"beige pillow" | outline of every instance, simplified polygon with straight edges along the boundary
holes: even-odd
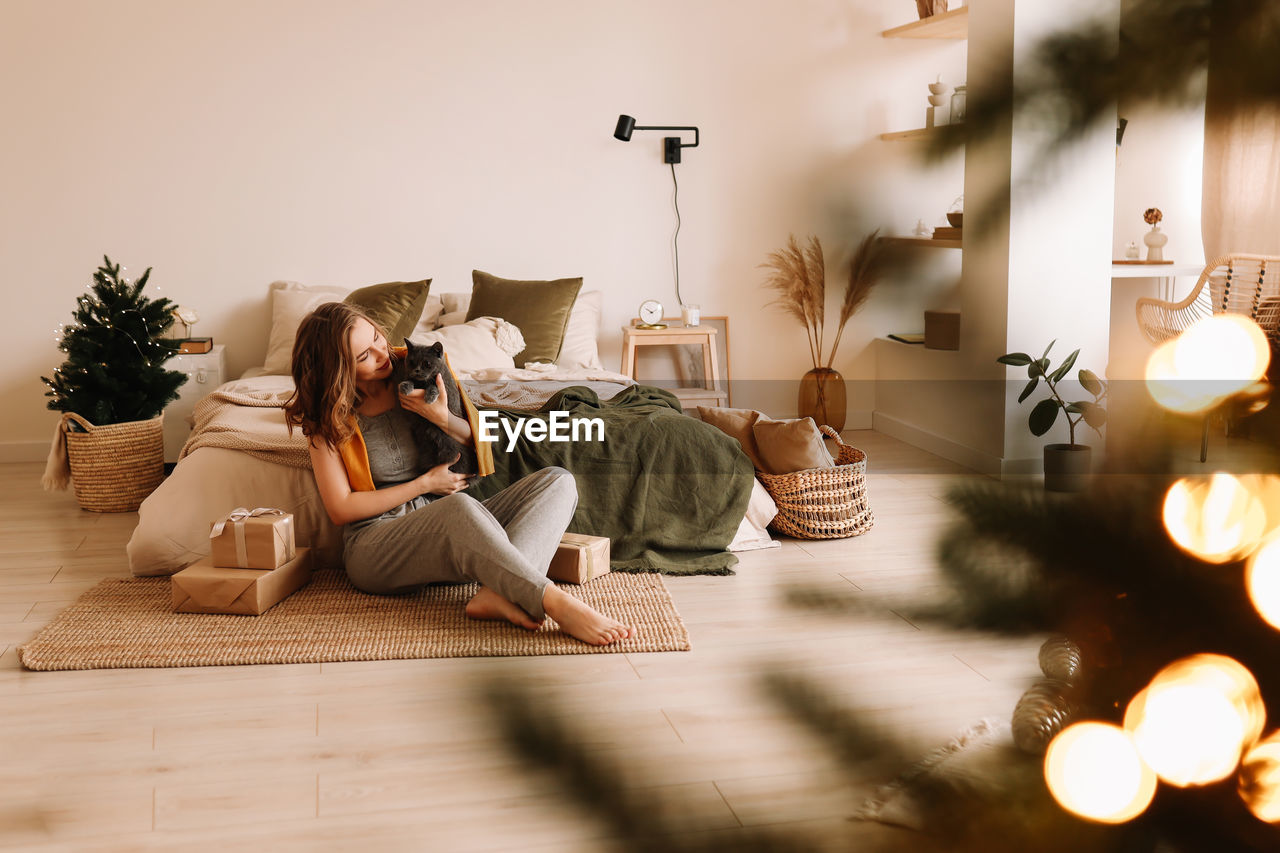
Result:
[[[550,281],[525,281],[504,279],[474,269],[472,294],[467,314],[468,320],[484,316],[499,317],[519,327],[528,346],[515,357],[516,366],[523,367],[530,362],[555,362],[558,358],[571,310],[582,284],[582,278],[568,278]]]
[[[428,297],[418,321],[410,335],[412,337],[417,334],[429,332],[437,328],[439,319],[443,313],[443,303],[439,296],[432,294]]]
[[[752,462],[755,468],[764,469],[753,427],[764,416],[757,410],[696,406],[699,416],[703,421],[716,427],[728,435],[738,440],[744,452]]]
[[[771,474],[786,474],[809,469],[834,467],[835,463],[823,442],[822,435],[813,419],[808,417],[800,419],[779,421],[762,417],[753,424],[752,429],[762,463],[761,470]]]
[[[467,312],[471,297],[470,293],[447,292],[440,294],[441,302],[441,312],[436,321],[436,328],[444,326],[461,324],[467,322]]]
[[[442,306],[442,314],[452,314],[457,312],[461,312],[465,313],[468,309],[471,299],[471,293],[467,292],[447,292],[441,294]]]
[[[602,294],[599,290],[578,294],[571,310],[557,361],[558,366],[567,369],[604,369],[599,357],[597,340],[602,310]]]
[[[349,289],[321,286],[308,287],[294,282],[277,281],[271,285],[272,322],[266,354],[263,365],[263,374],[286,375],[290,373],[292,351],[298,327],[303,317],[321,303],[341,301],[349,293]]]
[[[462,324],[447,326],[431,332],[415,333],[411,338],[413,342],[428,345],[438,341],[442,343],[452,368],[459,372],[469,372],[486,368],[511,368],[515,366],[512,356],[525,347],[525,342],[517,327],[498,318],[484,317]]]

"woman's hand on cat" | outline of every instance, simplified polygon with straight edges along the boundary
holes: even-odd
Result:
[[[447,430],[450,420],[450,412],[448,406],[447,394],[442,374],[435,374],[437,394],[435,401],[429,403],[425,402],[426,391],[422,389],[416,390],[408,394],[399,393],[399,401],[402,408],[421,416],[442,429]]]
[[[427,493],[446,496],[467,488],[471,479],[470,475],[461,474],[450,471],[449,467],[460,459],[461,454],[457,454],[455,458],[432,468],[418,478],[418,482],[422,489],[422,493]]]

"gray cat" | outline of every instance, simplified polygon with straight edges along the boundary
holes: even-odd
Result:
[[[425,390],[425,402],[434,402],[438,395],[436,375],[443,377],[448,407],[451,413],[463,419],[467,418],[458,386],[446,363],[442,344],[418,345],[405,338],[407,353],[397,371],[399,393],[407,394],[420,389]],[[478,475],[478,463],[474,447],[470,444],[463,445],[425,418],[415,417],[412,421],[413,434],[419,450],[420,462],[424,470],[450,461],[460,454],[460,458],[449,469],[456,473]]]

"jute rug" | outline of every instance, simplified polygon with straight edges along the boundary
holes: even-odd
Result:
[[[370,596],[353,588],[340,571],[317,571],[309,584],[260,616],[189,614],[171,612],[169,578],[106,579],[82,595],[18,651],[24,667],[43,670],[300,663],[417,658],[685,651],[690,648],[687,631],[659,574],[610,573],[581,586],[561,586],[566,593],[637,629],[634,637],[603,647],[588,645],[567,635],[549,618],[537,632],[501,622],[482,622],[466,618],[463,605],[479,589],[476,585],[434,586],[405,597]]]

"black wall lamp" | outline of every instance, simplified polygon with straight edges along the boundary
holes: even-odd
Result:
[[[630,142],[633,131],[638,130],[684,131],[693,130],[695,140],[691,143],[683,143],[679,137],[669,136],[664,138],[664,163],[671,164],[681,163],[681,149],[687,147],[697,147],[699,143],[699,129],[695,126],[637,126],[635,118],[627,115],[620,115],[613,136],[620,141]]]
[[[664,137],[664,163],[670,164],[673,183],[673,204],[676,220],[676,227],[672,238],[673,252],[675,289],[678,302],[683,308],[684,304],[680,290],[680,276],[678,242],[681,224],[678,200],[678,183],[676,179],[675,164],[681,163],[681,149],[687,147],[697,147],[699,143],[699,129],[695,126],[637,126],[634,117],[624,114],[619,116],[614,132],[614,138],[624,142],[629,142],[634,130],[685,131],[693,130],[695,140],[691,143],[685,143],[677,136]]]

